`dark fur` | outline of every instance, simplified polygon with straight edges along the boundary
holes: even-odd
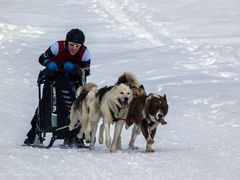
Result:
[[[135,124],[136,126],[137,127],[141,129],[141,131],[147,142],[147,147],[146,151],[149,152],[154,152],[151,148],[152,143],[153,145],[154,140],[153,140],[156,133],[158,123],[163,125],[168,123],[164,120],[164,118],[168,112],[168,107],[166,95],[162,96],[149,94],[148,96],[144,95],[137,97],[134,98],[131,103],[130,106],[126,122],[128,126]],[[134,148],[133,145],[135,141],[136,137],[137,136],[132,135],[132,138],[129,144],[129,148]],[[138,134],[136,127],[134,131],[133,129],[133,133]]]
[[[101,88],[100,88],[97,93],[96,96],[98,99],[100,103],[102,99],[105,94],[113,88],[113,86],[105,86]]]
[[[122,83],[123,83],[129,86],[130,88],[135,87],[139,87],[140,85],[136,77],[132,73],[128,72],[124,72],[118,79],[116,83],[116,85],[118,85]]]
[[[126,123],[129,127],[130,126],[134,123],[139,124],[140,120],[144,119],[143,118],[143,117],[142,113],[141,113],[144,108],[145,103],[147,96],[145,95],[141,95],[143,96],[134,97],[131,103],[130,102],[130,106],[128,114],[126,121]]]
[[[86,90],[82,90],[84,91],[81,91],[80,95],[79,95],[73,104],[73,107],[75,111],[81,107],[79,106],[81,106],[83,101],[86,97],[88,93],[88,91]]]

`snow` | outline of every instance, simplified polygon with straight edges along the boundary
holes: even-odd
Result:
[[[240,19],[240,0],[157,0],[153,1],[141,0],[90,0],[86,1],[68,0],[36,1],[24,0],[1,0],[0,23],[0,77],[1,81],[0,98],[0,138],[0,180],[23,179],[58,179],[62,180],[69,179],[105,179],[172,180],[203,180],[238,180],[240,176],[240,124],[239,120],[240,114]],[[38,62],[39,55],[54,41],[64,39],[67,31],[76,27],[82,29],[86,35],[86,44],[91,51],[92,57],[91,75],[88,81],[97,83],[99,86],[112,85],[124,71],[129,71],[135,74],[146,89],[148,93],[152,92],[167,96],[170,108],[166,119],[168,124],[158,128],[153,147],[156,151],[152,153],[145,153],[145,141],[141,134],[138,138],[136,144],[140,150],[130,152],[127,148],[132,130],[122,130],[122,150],[115,153],[110,153],[106,146],[96,143],[96,151],[91,151],[84,149],[38,149],[21,146],[30,127],[30,122],[38,101],[36,80],[39,70],[43,68]]]

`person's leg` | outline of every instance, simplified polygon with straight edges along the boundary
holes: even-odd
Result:
[[[63,142],[64,145],[69,147],[73,147],[75,143],[75,139],[76,135],[79,131],[79,128],[78,128],[76,129],[75,129],[71,131],[67,131],[65,134],[64,143]]]
[[[80,127],[77,128],[72,131],[67,131],[65,135],[64,144],[66,146],[71,147],[69,148],[76,146],[74,147],[81,148],[85,147],[84,140],[84,135],[81,139],[77,138],[77,135],[80,130]]]
[[[32,127],[31,128],[27,134],[27,139],[25,139],[24,144],[29,145],[33,144],[35,139],[36,133],[37,116],[37,114],[35,113],[32,119],[31,124]]]
[[[79,139],[76,135],[75,140],[75,146],[78,148],[82,148],[86,147],[85,142],[84,144],[84,139],[85,137],[83,133],[83,137]]]

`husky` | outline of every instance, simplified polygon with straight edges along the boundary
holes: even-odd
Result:
[[[80,122],[81,128],[77,136],[80,140],[83,136],[83,132],[84,134],[86,143],[90,143],[90,138],[91,128],[90,123],[88,118],[89,118],[88,114],[89,108],[89,103],[88,105],[89,99],[89,94],[98,92],[97,91],[97,85],[94,83],[86,83],[78,88],[76,94],[77,97],[73,104],[72,103],[70,114],[70,119],[69,130],[71,131],[76,128],[76,127]]]
[[[108,148],[110,148],[110,152],[115,152],[117,149],[117,144],[124,124],[127,116],[130,103],[133,97],[131,89],[126,84],[120,83],[120,84],[108,87],[104,87],[98,90],[99,91],[95,94],[95,98],[91,98],[94,100],[88,104],[90,104],[89,118],[91,122],[91,126],[92,130],[91,133],[91,137],[90,150],[94,150],[94,146],[97,128],[98,123],[101,117],[103,118],[103,121],[105,133],[106,138],[105,143]],[[110,125],[111,123],[115,123],[115,128],[114,135],[112,143],[111,144],[110,131]]]
[[[141,95],[147,95],[143,85],[141,83],[141,86],[139,82],[136,77],[136,76],[129,72],[126,72],[120,76],[115,84],[116,85],[123,83],[129,86],[132,92],[133,96],[133,98],[137,97]],[[100,144],[104,143],[103,142],[103,135],[104,129],[104,125],[103,123],[100,127],[99,132],[99,139],[98,139]],[[120,150],[121,148],[121,136],[119,136],[119,138],[117,142],[117,149]]]
[[[167,115],[168,111],[168,106],[167,99],[166,95],[162,96],[155,94],[150,93],[152,94],[147,95],[143,95],[135,98],[131,101],[128,114],[126,121],[126,125],[130,127],[133,123],[134,125],[132,132],[131,139],[129,143],[129,149],[138,149],[134,145],[136,139],[138,134],[139,135],[141,131],[144,137],[145,137],[146,143],[146,152],[155,152],[152,148],[152,144],[154,143],[154,137],[156,133],[159,124],[163,125],[167,124],[167,123],[164,118]]]
[[[147,95],[143,85],[142,84],[138,87],[136,86],[132,86],[132,88],[130,88],[132,92],[133,96],[133,100],[134,99],[139,96],[143,95]],[[98,140],[101,145],[103,142],[103,135],[104,129],[104,125],[103,123],[100,127],[99,131],[99,135]],[[117,144],[117,149],[119,149],[120,151],[121,147],[121,139],[119,136],[119,142]],[[128,125],[125,124],[126,129],[128,129]]]

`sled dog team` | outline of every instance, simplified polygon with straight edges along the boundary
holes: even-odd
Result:
[[[112,86],[106,86],[99,89],[95,83],[87,83],[79,87],[76,94],[77,98],[71,108],[69,130],[73,130],[80,121],[81,129],[77,136],[81,139],[84,133],[86,143],[90,143],[89,149],[94,150],[95,148],[96,134],[99,122],[102,120],[102,124],[100,125],[98,141],[101,145],[104,140],[103,135],[105,132],[105,144],[110,150],[111,153],[121,149],[121,133],[124,123],[127,130],[132,125],[133,125],[131,138],[129,144],[129,149],[138,149],[134,144],[137,137],[141,132],[146,140],[146,152],[154,152],[152,145],[154,142],[154,137],[159,124],[163,125],[167,123],[164,119],[168,111],[168,105],[166,95],[162,96],[157,94],[151,93],[147,94],[143,86],[138,81],[132,73],[126,72],[119,77],[116,83]],[[110,127],[111,123],[115,125],[113,136],[111,139],[110,135]]]

